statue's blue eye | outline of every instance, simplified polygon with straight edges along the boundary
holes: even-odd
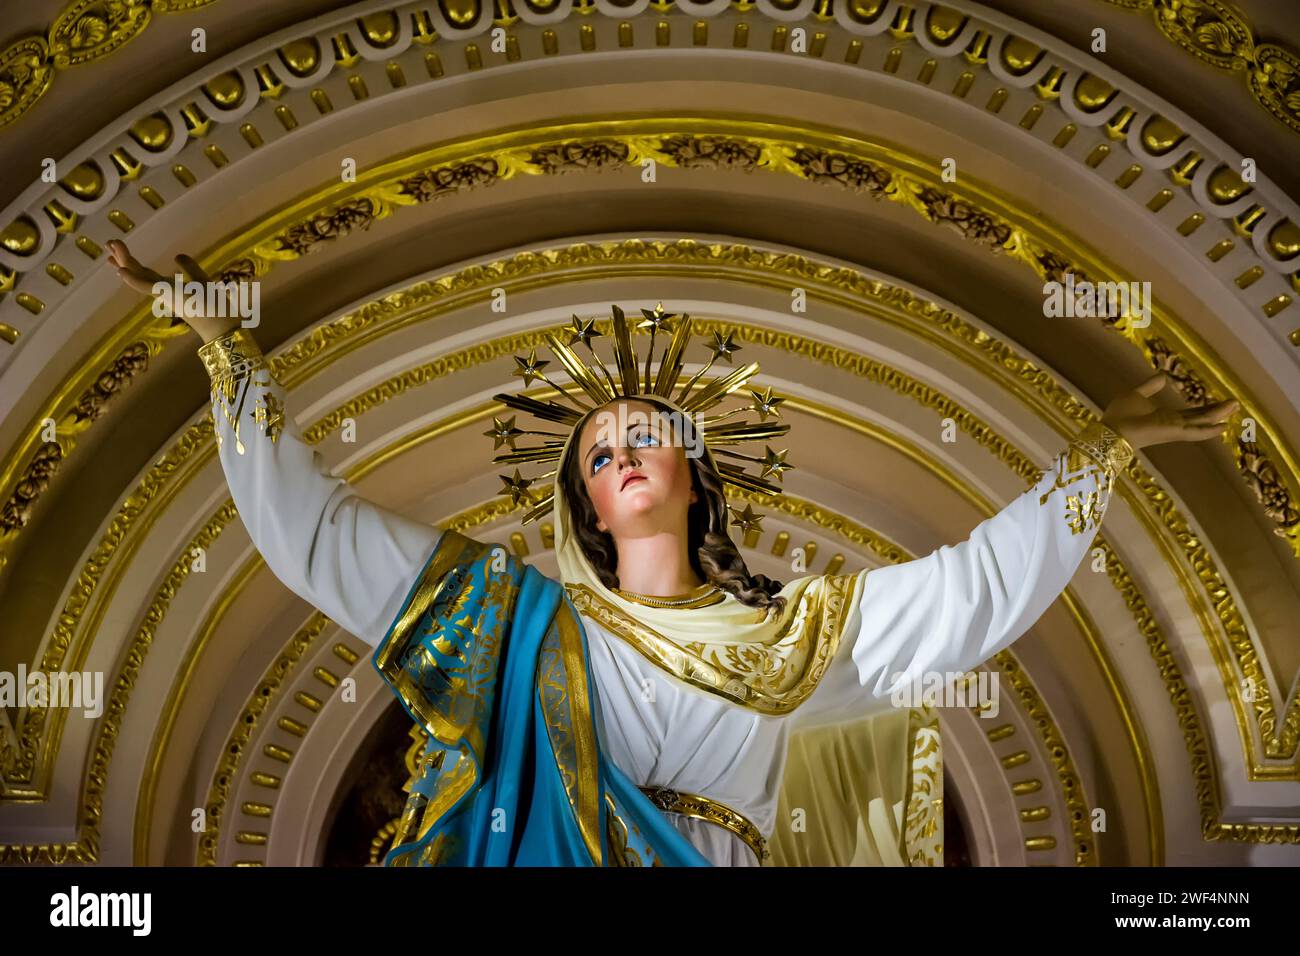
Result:
[[[634,438],[632,443],[633,447],[659,446],[658,438],[647,431]],[[604,459],[612,460],[611,456],[606,453],[599,453],[593,458],[592,465],[592,474],[596,473],[602,466],[601,461]]]

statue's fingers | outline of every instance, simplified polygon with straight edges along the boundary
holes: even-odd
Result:
[[[175,258],[175,262],[181,267],[190,278],[203,283],[211,281],[205,270],[191,257],[185,254],[178,254]]]
[[[124,268],[119,267],[116,270],[118,276],[127,286],[138,292],[146,294],[152,294],[154,282],[147,279]]]
[[[125,244],[117,240],[110,240],[110,251],[116,252],[113,261],[119,268],[151,284],[156,281],[165,281],[162,276],[142,263],[131,254]],[[114,250],[114,244],[118,247]]]
[[[134,267],[142,270],[146,268],[134,257],[126,243],[121,240],[113,239],[107,241],[110,257],[115,265],[122,267]]]
[[[1149,397],[1157,392],[1164,387],[1168,380],[1168,376],[1164,371],[1160,371],[1147,380],[1138,385],[1136,389],[1142,396]]]
[[[135,260],[131,259],[127,265],[117,267],[116,271],[120,278],[134,289],[145,292],[151,292],[155,284],[159,282],[168,282],[164,277]]]
[[[1239,406],[1239,402],[1234,399],[1196,408],[1181,411],[1184,421],[1190,424],[1208,424],[1223,421],[1234,413]]]
[[[1217,424],[1208,424],[1192,425],[1185,429],[1185,434],[1192,440],[1202,440],[1222,435],[1227,426],[1226,422]]]

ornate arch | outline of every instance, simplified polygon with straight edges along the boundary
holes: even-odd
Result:
[[[1285,157],[1294,155],[1294,41],[1222,3],[1153,4],[1158,32],[1120,5],[1093,3],[1116,56],[1084,54],[1075,39],[974,2],[713,3],[508,5],[496,22],[480,3],[368,3],[290,22],[254,41],[234,43],[225,4],[151,2],[117,22],[80,3],[56,12],[43,39],[0,40],[0,160],[17,143],[38,157],[53,120],[88,94],[75,78],[122,69],[202,25],[220,59],[147,93],[59,156],[56,176],[0,200],[0,596],[14,633],[0,644],[0,668],[103,669],[114,694],[93,727],[58,711],[0,712],[0,858],[83,862],[197,858],[174,838],[185,772],[215,782],[223,765],[217,755],[276,663],[230,633],[249,606],[280,609],[263,624],[289,655],[314,625],[252,558],[214,463],[194,341],[120,291],[102,252],[107,239],[126,235],[143,259],[188,248],[210,269],[261,281],[268,320],[257,333],[299,405],[307,437],[375,479],[374,497],[396,495],[432,520],[481,513],[482,530],[515,542],[510,513],[486,505],[490,468],[457,476],[481,496],[457,501],[449,485],[399,489],[395,475],[432,443],[478,461],[470,428],[516,352],[549,327],[628,295],[680,300],[763,356],[764,371],[810,429],[829,431],[896,476],[944,476],[940,527],[920,499],[891,503],[906,522],[877,521],[890,487],[808,455],[806,501],[871,528],[913,554],[963,535],[1112,394],[1154,366],[1171,371],[1184,401],[1240,396],[1245,407],[1222,446],[1149,450],[1129,469],[1095,566],[1000,667],[1024,679],[1018,730],[1038,737],[1021,751],[1054,766],[1042,719],[1056,727],[1092,805],[1131,799],[1144,808],[1119,837],[1096,836],[1097,857],[1128,862],[1281,860],[1297,843],[1300,658],[1285,630],[1300,609],[1300,405],[1293,301],[1300,290],[1300,215]],[[1070,273],[1095,280],[1151,280],[1155,305],[1150,327],[1123,316],[1048,327],[1041,287]],[[868,539],[807,515],[780,515],[781,533],[818,535],[846,561],[869,559]],[[1214,82],[1263,106],[1228,123],[1178,92]],[[1171,83],[1152,88],[1123,71],[1158,41]],[[1123,755],[1102,755],[1069,700],[1130,742]],[[1086,648],[1086,688],[1061,676],[1062,632]],[[336,437],[345,416],[377,429],[361,462]],[[1055,832],[1054,862],[1078,862],[1079,831]],[[216,557],[218,574],[200,579],[187,568],[193,546]],[[496,289],[518,305],[500,322],[485,307]],[[745,546],[755,562],[778,560],[767,534]],[[935,445],[935,422],[955,423],[959,449]],[[789,312],[793,289],[808,295],[809,313]],[[212,665],[221,676],[208,690],[193,675]],[[1052,825],[1080,810],[1060,797]],[[420,403],[432,400],[456,411],[438,418]],[[1022,816],[1020,841],[1044,835]]]

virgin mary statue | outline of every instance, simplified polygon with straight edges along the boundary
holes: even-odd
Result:
[[[198,351],[212,379],[212,408],[220,458],[237,508],[265,562],[288,587],[375,648],[372,662],[427,739],[386,865],[754,865],[775,864],[942,865],[941,764],[934,710],[902,692],[931,674],[967,673],[1021,636],[1067,585],[1094,538],[1116,476],[1131,459],[1138,417],[1091,423],[1063,449],[1030,487],[958,544],[905,563],[846,574],[805,574],[783,584],[750,572],[728,533],[726,486],[779,498],[785,451],[749,457],[724,448],[786,432],[770,388],[734,412],[703,416],[758,372],[753,364],[707,380],[715,358],[730,360],[735,343],[715,333],[710,362],[679,384],[691,318],[667,314],[643,308],[651,343],[642,378],[624,313],[612,310],[613,375],[592,345],[596,322],[574,319],[568,342],[547,333],[569,381],[551,381],[534,354],[516,359],[525,383],[546,382],[534,395],[497,395],[503,405],[541,418],[547,430],[525,430],[497,417],[487,434],[511,449],[494,459],[509,465],[556,462],[552,492],[540,496],[515,467],[505,491],[532,521],[553,509],[559,580],[548,578],[504,548],[412,520],[368,502],[330,473],[285,412],[285,393],[245,328],[214,337]],[[656,332],[671,335],[655,375],[649,369]],[[1165,439],[1209,432],[1165,423]],[[736,519],[747,529],[756,520],[748,504]],[[579,341],[597,359],[590,365],[571,347]],[[523,435],[541,436],[541,445],[517,447]],[[752,409],[759,422],[732,420]]]

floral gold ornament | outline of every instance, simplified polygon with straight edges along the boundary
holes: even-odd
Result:
[[[1300,132],[1300,57],[1294,51],[1273,43],[1259,42],[1246,17],[1237,7],[1222,0],[1105,0],[1113,5],[1131,9],[1151,10],[1157,26],[1167,38],[1204,62],[1226,71],[1235,72],[1245,71],[1248,86],[1254,99],[1278,120],[1295,132]]]
[[[711,417],[702,417],[760,371],[755,362],[714,377],[706,377],[719,357],[730,364],[739,348],[730,334],[713,333],[709,360],[683,383],[679,384],[692,331],[691,316],[667,313],[661,301],[654,309],[642,309],[643,318],[635,328],[649,331],[650,339],[643,363],[638,360],[626,315],[616,303],[612,308],[614,378],[591,341],[601,335],[593,321],[572,316],[567,343],[552,331],[543,334],[547,344],[573,383],[567,386],[549,378],[543,370],[551,361],[538,359],[535,348],[525,357],[516,355],[514,375],[522,378],[526,387],[537,379],[551,386],[564,401],[539,400],[520,394],[497,393],[493,398],[504,405],[569,429],[562,432],[517,428],[514,417],[493,419],[493,427],[483,434],[494,439],[496,449],[507,443],[511,450],[492,459],[497,464],[558,463],[569,433],[588,411],[620,398],[655,398],[675,407],[690,418],[710,452],[741,462],[762,465],[759,475],[747,473],[745,463],[718,462],[719,478],[732,488],[778,496],[783,473],[794,467],[786,461],[787,451],[764,446],[763,458],[743,455],[726,447],[785,435],[790,424],[766,419],[779,417],[780,398],[773,396],[771,388],[750,392],[754,402]],[[517,467],[512,475],[499,475],[513,503],[529,502],[524,524],[542,518],[554,508],[554,491],[533,493],[529,488],[537,481],[556,476],[556,470],[525,479]],[[757,527],[761,518],[747,505],[744,513],[736,512],[736,523],[746,530]],[[524,434],[552,439],[523,449],[514,443]],[[652,376],[656,340],[659,334],[670,336]],[[595,361],[585,361],[572,346],[580,341]],[[732,420],[736,415],[756,410],[760,421]]]
[[[14,40],[0,51],[0,128],[10,124],[34,105],[50,87],[55,72],[82,65],[111,54],[143,32],[155,14],[193,10],[211,4],[216,0],[76,0],[59,15],[45,36],[35,35]]]
[[[999,254],[1007,254],[1047,281],[1060,281],[1071,271],[1079,281],[1111,281],[1119,275],[1062,233],[1006,209],[1004,200],[974,188],[978,201],[936,191],[940,186],[919,176],[914,166],[893,151],[859,147],[864,157],[762,137],[764,168],[787,172],[844,189],[858,188],[863,176],[845,174],[846,164],[878,170],[888,190],[870,195],[897,202]],[[1145,331],[1104,316],[1099,320],[1140,350],[1151,365],[1170,372],[1185,400],[1201,403],[1224,391],[1244,394],[1248,391],[1229,367],[1196,345],[1179,319],[1157,309],[1152,327]],[[1280,430],[1258,404],[1248,404],[1243,413],[1263,425],[1257,443],[1235,442],[1233,453],[1238,472],[1296,558],[1300,558],[1300,513],[1293,488],[1300,466]],[[737,246],[705,246],[688,239],[665,243],[624,242],[607,247],[582,243],[566,246],[555,260],[522,255],[511,260],[511,268],[531,274],[589,265],[683,257],[748,273],[755,265],[807,279],[802,259],[778,259]],[[279,262],[298,258],[291,236],[315,235],[314,244],[327,240],[317,221],[335,218],[327,210],[302,219],[298,211],[274,217],[290,224],[266,240],[247,246],[233,243],[228,265],[219,272],[221,281],[246,281],[265,274]],[[67,414],[66,397],[62,392],[31,419],[25,440],[0,472],[0,492],[14,502],[15,488],[38,451],[40,422],[49,417],[62,422]],[[407,188],[411,177],[376,171],[379,184],[366,187],[367,201],[382,219],[401,207],[423,201]],[[540,170],[537,149],[509,148],[473,159],[474,169],[496,169],[487,182],[498,182],[522,169]],[[137,320],[122,324],[124,331],[144,339],[152,356],[184,328]],[[91,423],[82,421],[58,433],[65,457],[75,448],[77,435]],[[454,180],[466,163],[439,164],[433,174],[439,179]],[[826,287],[864,284],[832,271],[818,281]],[[98,375],[97,358],[74,372],[78,385]],[[481,281],[472,270],[464,270],[451,280],[458,287],[470,287]],[[644,131],[635,131],[619,142],[633,156],[632,145],[649,143]],[[0,574],[12,538],[0,528]],[[980,237],[1003,234],[1005,225],[1011,238],[1006,248]],[[375,321],[388,305],[377,303],[367,309],[364,321]],[[989,217],[1000,226],[991,232],[973,226]],[[692,129],[693,119],[675,119],[674,127]],[[663,163],[674,159],[659,149]]]

